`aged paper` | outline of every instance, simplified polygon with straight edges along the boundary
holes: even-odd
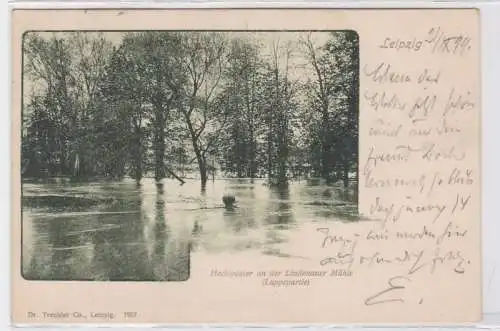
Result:
[[[478,321],[481,317],[480,190],[480,94],[479,13],[474,9],[398,10],[212,10],[17,10],[13,12],[12,47],[13,134],[12,299],[14,323],[365,323],[453,323]]]

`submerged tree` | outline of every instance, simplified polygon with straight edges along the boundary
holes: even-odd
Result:
[[[101,33],[91,34],[77,32],[60,34],[52,33],[48,39],[36,33],[26,33],[23,44],[25,64],[24,72],[32,90],[32,97],[26,106],[27,113],[30,113],[27,134],[35,136],[42,134],[51,140],[27,139],[36,144],[49,144],[49,146],[32,146],[36,149],[50,149],[44,159],[38,159],[39,165],[51,175],[70,175],[76,177],[86,176],[97,172],[96,165],[95,142],[93,138],[95,119],[99,102],[99,89],[103,79],[105,67],[112,49],[111,45]]]
[[[154,171],[156,181],[165,178],[165,153],[168,124],[176,116],[171,112],[180,98],[182,87],[185,82],[185,78],[180,66],[180,59],[181,39],[179,34],[171,32],[145,32],[132,34],[128,37],[134,48],[132,52],[134,65],[138,68],[138,75],[143,92],[144,107],[150,111],[149,124],[149,129],[152,139],[152,146],[154,153]]]
[[[180,62],[183,73],[187,78],[185,83],[182,87],[182,93],[178,102],[178,106],[188,132],[199,170],[202,188],[204,188],[208,179],[208,163],[207,158],[209,153],[215,153],[214,149],[220,137],[220,133],[227,127],[228,109],[224,107],[224,96],[218,95],[221,87],[221,81],[225,64],[224,54],[226,49],[226,40],[222,34],[211,32],[187,32],[182,34],[181,55]]]
[[[261,49],[260,45],[251,40],[246,40],[242,38],[235,38],[231,42],[228,58],[228,64],[224,78],[224,87],[228,97],[226,106],[230,111],[229,131],[225,138],[224,146],[228,149],[225,154],[227,171],[241,177],[255,178],[259,165],[257,160],[258,152],[258,138],[263,134],[263,121],[264,109],[267,101],[264,97],[266,88],[265,79],[266,72],[263,60],[259,56]]]
[[[349,177],[349,172],[353,170],[357,175],[358,143],[358,139],[359,89],[359,42],[357,33],[353,31],[346,31],[341,33],[332,33],[325,47],[327,56],[331,57],[336,62],[335,79],[337,87],[336,91],[338,95],[336,106],[339,110],[333,124],[337,131],[334,148],[335,148],[339,166],[338,167],[340,173],[345,187],[348,187]]]
[[[291,68],[292,47],[290,43],[286,43],[282,44],[279,39],[272,42],[271,55],[268,68],[269,78],[267,82],[269,87],[266,99],[270,101],[267,111],[266,122],[268,130],[267,139],[268,177],[271,183],[280,186],[286,185],[288,181],[288,169],[289,153],[292,134],[293,114],[296,109],[295,97],[297,92],[293,82],[288,75]]]
[[[351,164],[357,159],[357,133],[358,83],[359,60],[357,34],[352,31],[331,33],[326,43],[317,45],[313,39],[313,34],[309,33],[302,37],[301,45],[312,74],[304,85],[307,98],[307,108],[313,111],[306,117],[309,134],[308,138],[311,154],[311,163],[316,171],[319,165],[321,176],[328,181],[335,181],[338,176],[339,168],[346,188],[348,184],[348,175]]]

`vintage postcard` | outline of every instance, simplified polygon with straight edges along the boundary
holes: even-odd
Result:
[[[480,65],[479,12],[473,9],[340,10],[336,9],[168,9],[164,10],[15,10],[12,14],[12,253],[13,320],[17,324],[92,323],[220,323],[266,324],[279,323],[330,324],[353,323],[457,323],[481,320],[480,188]]]

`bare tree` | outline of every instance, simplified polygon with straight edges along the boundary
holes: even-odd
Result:
[[[258,139],[261,135],[263,130],[263,118],[264,108],[267,107],[268,101],[264,96],[268,86],[265,82],[266,70],[264,63],[260,57],[261,47],[258,43],[245,36],[240,36],[233,39],[229,48],[228,61],[223,81],[225,92],[228,96],[226,108],[231,110],[230,128],[224,138],[226,149],[225,154],[227,171],[240,177],[254,178],[257,174],[258,168],[257,162],[258,148]]]
[[[272,42],[271,49],[271,55],[269,64],[271,77],[270,84],[270,92],[269,99],[271,100],[267,118],[268,124],[267,150],[268,158],[268,175],[272,183],[280,186],[286,185],[287,181],[288,161],[290,145],[291,125],[292,114],[295,109],[294,101],[295,93],[295,82],[289,78],[289,72],[291,68],[290,61],[293,53],[292,44],[289,42],[282,44],[279,39]],[[278,168],[274,171],[275,166]]]
[[[312,37],[312,33],[308,32],[299,40],[308,63],[312,69],[313,75],[308,82],[307,87],[310,92],[310,107],[315,110],[320,114],[320,132],[319,137],[321,145],[321,155],[322,177],[326,179],[331,179],[331,173],[334,166],[332,156],[332,136],[329,130],[332,115],[331,102],[331,97],[334,92],[335,87],[334,82],[330,78],[332,70],[332,63],[323,56],[323,50],[315,44]]]
[[[217,96],[220,89],[224,67],[226,42],[225,38],[219,33],[192,32],[183,34],[181,66],[188,80],[183,89],[184,93],[179,103],[179,108],[188,131],[199,170],[202,188],[205,188],[208,178],[207,155],[217,144],[220,132],[227,126],[228,110],[223,107]]]

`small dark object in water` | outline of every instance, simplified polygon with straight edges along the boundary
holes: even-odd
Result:
[[[236,200],[234,195],[233,195],[228,194],[224,195],[222,199],[224,204],[226,208],[232,208],[234,205],[236,201]]]
[[[331,190],[327,189],[325,189],[322,194],[324,198],[325,197],[332,197],[332,194]]]

